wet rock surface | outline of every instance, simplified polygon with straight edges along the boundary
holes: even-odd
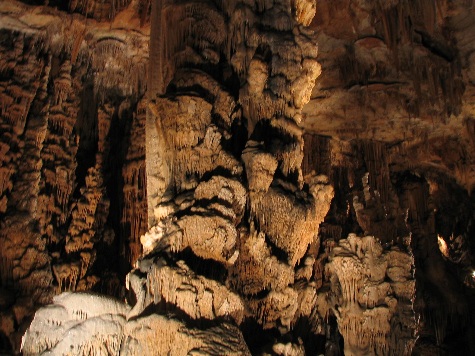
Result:
[[[72,1],[68,3],[8,0],[0,3],[0,352],[49,353],[168,354],[212,354],[333,355],[470,354],[474,353],[474,263],[473,216],[474,153],[472,39],[475,34],[475,20],[471,1],[322,1],[270,0],[248,1]]]

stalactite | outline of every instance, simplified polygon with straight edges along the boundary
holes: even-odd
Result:
[[[32,33],[41,32],[40,61],[0,59],[1,165],[0,169],[1,207],[9,218],[14,206],[34,216],[29,223],[41,232],[37,234],[40,256],[30,251],[13,262],[15,284],[18,279],[24,291],[34,291],[27,285],[32,276],[40,280],[42,288],[50,280],[38,273],[29,277],[23,265],[35,260],[47,270],[49,250],[59,290],[86,290],[99,282],[99,276],[91,276],[96,258],[114,248],[134,267],[137,307],[95,319],[84,305],[103,303],[81,294],[70,318],[78,322],[72,330],[44,318],[44,325],[56,325],[46,337],[39,332],[24,353],[59,352],[92,353],[161,354],[178,350],[183,353],[229,354],[232,351],[248,353],[238,328],[212,319],[229,318],[238,323],[246,316],[249,323],[258,322],[261,335],[282,334],[271,342],[274,353],[302,352],[304,347],[296,340],[300,332],[291,328],[299,323],[309,322],[312,337],[324,335],[331,346],[337,333],[330,318],[336,317],[348,353],[394,354],[410,353],[414,341],[413,261],[402,236],[421,225],[432,197],[417,190],[407,201],[399,199],[390,181],[407,170],[424,173],[426,170],[411,155],[421,145],[433,147],[434,136],[426,123],[431,120],[434,132],[442,132],[434,116],[443,111],[440,119],[446,129],[457,131],[465,73],[447,35],[452,16],[441,2],[361,2],[349,7],[345,2],[319,3],[322,9],[314,22],[316,2],[311,0],[153,1],[148,100],[139,103],[132,124],[120,112],[132,110],[145,91],[148,23],[137,31],[133,21],[147,18],[147,14],[137,16],[135,6],[148,7],[149,1],[79,1],[70,2],[69,8],[95,18],[71,31],[64,20],[70,16],[47,7],[40,21],[61,20],[47,28],[20,23]],[[46,60],[39,82],[7,82],[11,70],[36,72],[49,50],[54,58]],[[437,152],[430,156],[431,169],[446,166],[470,187],[470,173],[459,163],[441,164]],[[119,294],[115,273],[101,275],[100,290]],[[394,162],[387,151],[398,144],[404,126],[404,141],[401,145],[406,162]],[[443,317],[434,316],[435,337],[441,342],[446,330]],[[95,21],[112,18],[126,6],[131,22],[120,18],[108,25]],[[130,139],[117,149],[110,139],[131,129]],[[341,235],[360,228],[382,239]],[[30,49],[20,38],[11,45],[16,54]],[[315,79],[320,75],[316,42],[322,50],[318,57],[324,68],[319,86],[314,89]],[[224,275],[205,278],[207,263]],[[11,26],[19,26],[14,12],[4,15]],[[337,200],[333,204],[332,180],[316,174],[333,175]],[[456,152],[462,160],[471,160],[471,150]],[[87,21],[76,14],[70,26]],[[74,40],[61,40],[71,33],[79,34]],[[379,125],[382,116],[390,125]],[[28,9],[23,3],[11,8]],[[332,21],[326,28],[325,15]]]
[[[131,0],[109,0],[105,1],[89,0],[71,0],[68,5],[69,11],[74,12],[79,12],[87,17],[91,17],[100,20],[113,20],[117,13],[128,6],[131,2]]]
[[[328,211],[330,202],[333,196],[333,189],[323,181],[316,180],[315,184],[310,190],[313,198],[307,197],[309,203],[300,202],[292,196],[288,196],[284,191],[271,187],[263,197],[254,202],[251,201],[251,211],[256,218],[260,228],[278,248],[282,249],[287,254],[289,264],[293,266],[297,263],[304,254],[317,231],[320,223]]]
[[[227,316],[232,317],[238,324],[242,321],[244,310],[244,305],[240,297],[236,294],[230,291],[224,286],[215,281],[207,279],[203,276],[195,275],[183,261],[179,261],[177,267],[164,266],[160,267],[154,265],[149,273],[147,277],[147,285],[148,291],[156,304],[163,300],[176,306],[192,318],[197,319],[201,318],[210,319]]]
[[[304,134],[303,141],[304,139],[304,157],[302,167],[302,171],[304,176],[312,172],[313,171],[318,174],[322,174],[330,176],[331,163],[329,159],[331,154],[330,140],[329,138],[311,134]]]
[[[354,234],[350,234],[347,239],[340,240],[338,246],[334,248],[330,256],[330,263],[326,266],[327,276],[335,274],[336,280],[330,280],[335,291],[338,310],[333,310],[337,317],[339,329],[345,339],[345,354],[395,354],[396,351],[410,353],[415,342],[415,322],[412,312],[412,301],[415,291],[413,277],[411,271],[413,260],[410,254],[395,248],[386,252],[375,238],[370,236],[362,238],[358,237]],[[392,338],[391,333],[398,333],[408,341],[403,350],[396,338]],[[393,318],[400,322],[401,328],[397,330],[391,328]],[[389,276],[391,282],[384,282],[386,276]],[[402,294],[402,284],[408,291]],[[335,283],[339,283],[341,290],[336,289]],[[319,310],[320,315],[326,314],[325,310]],[[341,293],[341,299],[337,296]]]
[[[244,232],[241,232],[240,237],[239,255],[234,265],[230,270],[231,276],[231,282],[235,288],[239,290],[246,295],[255,295],[264,290],[282,290],[294,280],[294,271],[289,265],[280,261],[274,256],[272,256],[270,246],[266,243],[264,234],[253,231],[250,235],[245,237]]]
[[[382,143],[374,142],[368,142],[364,141],[358,147],[358,151],[363,152],[364,160],[367,169],[369,173],[369,186],[379,193],[381,199],[384,203],[388,201],[390,192],[390,181],[388,163],[386,148]]]
[[[0,257],[0,284],[3,288],[4,287],[11,285],[14,281],[13,276],[13,268],[14,264],[12,260],[10,259],[8,255],[4,255],[3,253]]]
[[[39,23],[31,24],[37,14],[29,5],[15,4],[13,12],[0,10],[1,24],[12,24],[2,28],[0,71],[0,133],[0,209],[2,216],[2,248],[9,253],[13,278],[8,288],[14,288],[15,297],[8,316],[2,314],[0,351],[4,351],[3,334],[11,319],[15,327],[7,333],[12,335],[12,347],[18,352],[18,330],[22,330],[28,317],[39,304],[47,303],[57,290],[53,287],[60,283],[62,289],[90,289],[100,278],[90,275],[94,257],[88,258],[87,254],[94,254],[93,244],[106,244],[109,239],[103,231],[105,225],[110,223],[108,216],[109,204],[104,196],[97,202],[95,196],[79,185],[84,181],[83,171],[88,169],[90,153],[95,154],[94,121],[88,118],[95,116],[96,102],[107,103],[104,97],[110,96],[116,101],[115,88],[107,92],[101,91],[101,99],[89,94],[106,77],[115,70],[121,73],[113,78],[124,88],[131,88],[133,100],[143,94],[148,37],[142,32],[131,35],[128,28],[115,30],[111,38],[119,38],[128,43],[123,52],[115,52],[117,58],[111,59],[112,48],[98,48],[104,65],[108,64],[109,68],[94,68],[101,60],[92,61],[97,40],[110,35],[106,25],[97,33],[97,21],[88,21],[77,15],[72,18],[56,9],[45,7]],[[101,139],[97,144],[105,155],[108,148],[108,127],[100,120],[98,133]],[[56,273],[70,264],[71,274],[57,282],[50,264],[55,265]],[[131,56],[133,60],[125,58],[123,62],[130,64],[129,69],[136,72],[126,81],[121,62],[122,55]],[[17,9],[27,18],[18,28]],[[97,167],[99,176],[106,175],[107,168]],[[96,157],[96,162],[104,162],[104,157]],[[90,230],[98,233],[92,239]],[[91,206],[84,206],[85,201],[92,202]],[[116,7],[126,5],[115,2]],[[90,132],[83,136],[82,130]],[[91,129],[86,127],[91,120]],[[72,234],[65,234],[71,228]]]

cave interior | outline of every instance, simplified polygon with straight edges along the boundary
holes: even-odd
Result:
[[[5,0],[0,2],[0,354],[61,355],[475,355],[475,49],[475,3],[471,0]]]

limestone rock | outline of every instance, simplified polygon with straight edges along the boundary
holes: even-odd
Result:
[[[23,353],[103,353],[122,354],[410,354],[432,354],[441,350],[451,354],[474,354],[474,213],[475,155],[474,82],[475,18],[471,0],[440,1],[190,0],[179,1],[123,0],[25,1],[3,0],[0,5],[0,353],[17,353],[24,334]],[[93,293],[113,295],[123,303]],[[87,291],[53,297],[64,291]]]
[[[347,239],[340,240],[339,245],[334,248],[330,256],[330,261],[326,267],[335,295],[321,296],[325,298],[333,298],[331,305],[335,305],[335,309],[331,308],[338,321],[338,326],[342,333],[345,341],[345,354],[410,354],[414,345],[415,321],[414,317],[406,317],[411,314],[412,302],[415,293],[413,276],[402,271],[400,275],[394,277],[395,272],[388,264],[398,263],[397,256],[410,264],[405,267],[410,269],[413,262],[411,255],[398,249],[383,251],[379,242],[370,236],[361,238],[351,233]],[[401,328],[397,331],[392,329],[393,321],[401,322]],[[400,338],[406,340],[405,344],[392,337],[398,331]],[[385,281],[385,273],[391,273],[393,277],[389,283]],[[323,315],[327,314],[329,310],[318,310]]]
[[[138,355],[149,355],[169,353],[176,355],[186,355],[192,352],[201,352],[212,355],[228,354],[243,355],[250,354],[238,330],[233,326],[224,322],[209,327],[203,330],[187,326],[186,322],[157,315],[144,316],[138,319],[130,320],[125,319],[129,309],[126,305],[112,299],[84,294],[69,294],[65,293],[54,298],[54,304],[39,310],[23,339],[22,346],[22,351],[24,355],[73,353],[79,355],[86,355],[97,352],[109,354]]]

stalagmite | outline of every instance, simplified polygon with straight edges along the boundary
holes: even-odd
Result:
[[[474,84],[475,18],[472,1],[254,0],[118,0],[26,1],[0,0],[0,354],[249,355],[346,355],[473,354],[475,277],[474,220],[475,155]]]
[[[183,355],[193,354],[222,355],[250,355],[244,341],[237,328],[230,324],[223,322],[219,323],[204,330],[187,326],[185,322],[159,315],[154,315],[143,317],[137,320],[129,321],[125,326],[125,341],[121,348],[120,353],[126,355],[155,355],[160,354]]]
[[[267,290],[282,290],[294,281],[294,271],[289,265],[280,261],[274,256],[272,256],[270,247],[265,240],[265,234],[254,231],[247,237],[245,231],[240,232],[241,239],[239,249],[239,254],[235,263],[231,270],[231,282],[236,289],[249,296],[256,295],[260,292]]]
[[[238,323],[242,320],[244,312],[244,305],[240,297],[215,281],[206,278],[202,276],[195,275],[183,261],[179,261],[177,267],[167,267],[169,266],[157,267],[153,266],[147,277],[147,283],[148,293],[155,303],[159,303],[162,299],[167,303],[174,305],[193,319],[198,319],[202,318],[210,320],[222,317],[230,317]]]
[[[414,345],[415,320],[412,314],[412,301],[414,297],[414,282],[412,274],[404,272],[400,275],[394,268],[399,265],[404,265],[404,269],[411,270],[413,262],[412,254],[394,248],[389,251],[383,251],[380,243],[370,236],[361,238],[354,234],[350,234],[347,239],[340,240],[338,245],[332,250],[329,263],[326,267],[326,274],[330,281],[333,292],[321,297],[330,298],[337,309],[332,309],[338,320],[338,327],[345,340],[345,354],[353,355],[366,354],[410,354]],[[402,346],[391,334],[397,333],[409,343]],[[392,330],[393,320],[399,320],[401,327],[398,331]],[[326,315],[329,310],[319,310],[320,315]],[[386,276],[391,276],[389,282],[385,281]]]
[[[251,211],[255,216],[260,228],[278,248],[282,249],[288,256],[288,262],[293,267],[303,256],[314,236],[318,231],[318,227],[329,209],[329,205],[333,196],[333,191],[331,187],[325,183],[325,178],[320,181],[316,180],[310,188],[311,196],[306,196],[300,201],[294,197],[287,195],[285,191],[281,189],[271,187],[261,199],[258,198],[251,200]]]

